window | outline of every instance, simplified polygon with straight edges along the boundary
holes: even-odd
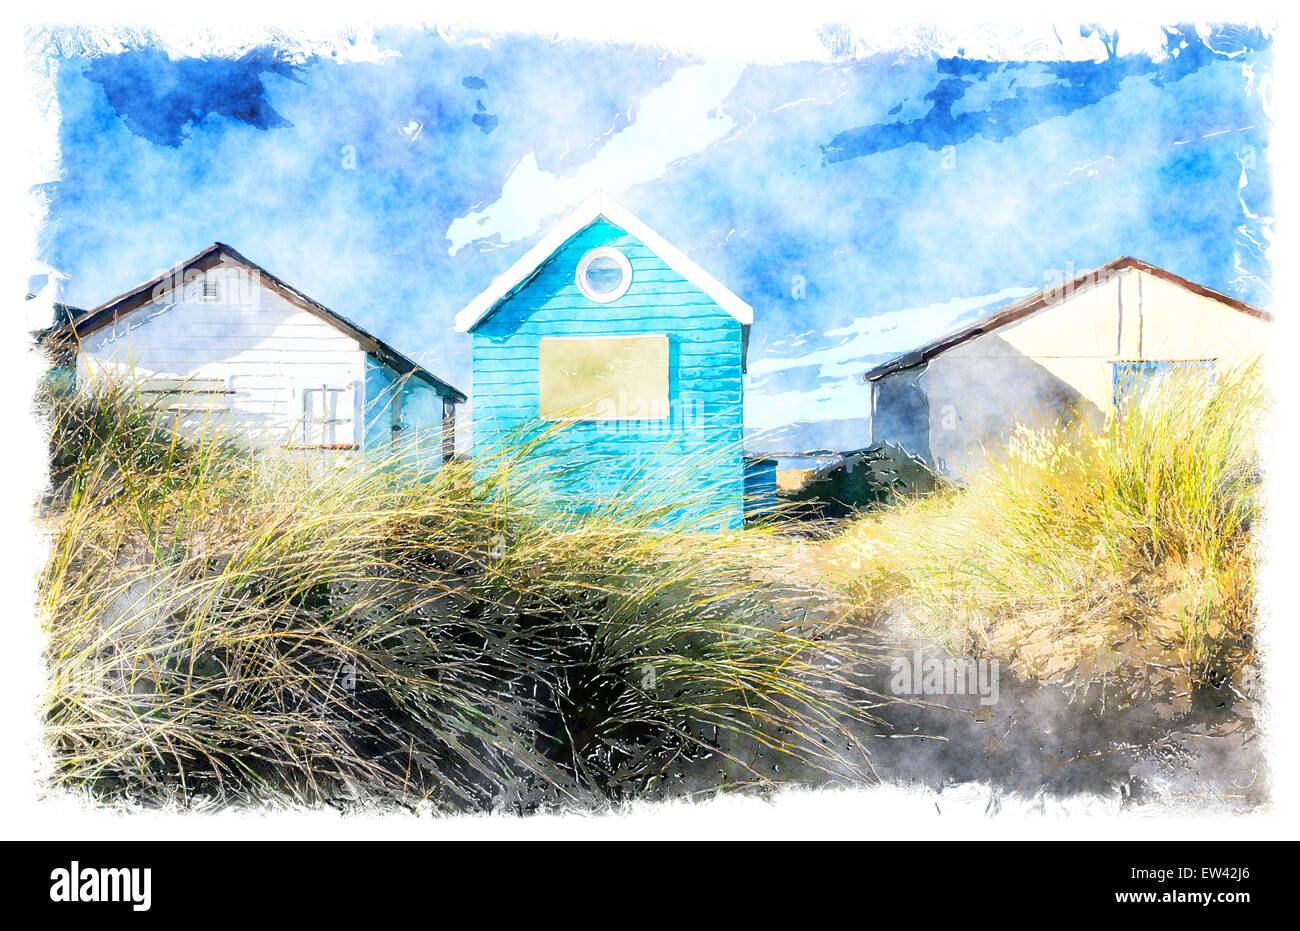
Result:
[[[579,289],[588,299],[600,303],[609,303],[623,296],[630,287],[632,280],[632,269],[626,256],[614,247],[597,247],[586,253],[578,264],[575,281]]]
[[[206,303],[215,303],[220,301],[220,281],[212,277],[204,277],[201,283],[200,296],[200,301]]]
[[[303,414],[300,441],[302,447],[355,448],[354,425],[354,392],[352,388],[322,386],[303,389]]]
[[[1201,379],[1207,388],[1212,385],[1215,375],[1215,360],[1181,360],[1174,361],[1113,362],[1114,402],[1117,408],[1124,404],[1139,403],[1144,399],[1172,382],[1181,384],[1194,379]]]
[[[544,420],[590,420],[603,421],[666,420],[669,413],[669,341],[665,335],[638,335],[618,337],[544,338],[539,343],[539,413]]]

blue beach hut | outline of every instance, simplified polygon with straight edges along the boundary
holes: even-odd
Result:
[[[487,459],[523,437],[533,437],[532,456],[560,465],[562,497],[584,507],[609,501],[667,508],[665,523],[715,529],[739,528],[744,518],[743,381],[752,308],[608,195],[600,192],[583,203],[457,315],[456,329],[473,335],[473,437],[475,457]]]

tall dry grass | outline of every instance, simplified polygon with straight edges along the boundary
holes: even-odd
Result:
[[[835,543],[843,560],[852,567],[850,589],[869,612],[894,612],[920,634],[938,639],[954,652],[1001,656],[1023,675],[1085,687],[1108,675],[1134,678],[1176,672],[1187,687],[1218,683],[1249,661],[1253,646],[1254,608],[1252,528],[1260,516],[1260,488],[1255,441],[1266,403],[1257,364],[1224,374],[1210,387],[1202,376],[1176,377],[1104,420],[1020,433],[964,486],[862,518]]]
[[[833,623],[811,628],[774,584],[759,579],[745,536],[656,531],[660,509],[619,501],[582,515],[556,505],[526,473],[535,461],[527,448],[510,449],[494,463],[452,464],[431,474],[408,474],[400,463],[357,459],[338,469],[252,453],[215,431],[170,431],[127,395],[50,392],[53,488],[47,513],[53,543],[40,585],[51,678],[44,710],[56,784],[108,801],[156,805],[303,804],[427,806],[437,811],[532,810],[570,804],[590,807],[681,792],[816,779],[867,780],[870,764],[853,734],[872,703],[853,675],[862,658]]]

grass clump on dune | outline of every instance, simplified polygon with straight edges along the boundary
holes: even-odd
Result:
[[[120,395],[52,394],[55,492],[48,519],[52,547],[40,586],[52,678],[44,710],[55,784],[87,792],[99,801],[189,805],[256,803],[426,806],[438,811],[533,810],[810,779],[866,780],[869,764],[851,732],[869,705],[851,675],[861,658],[830,625],[810,632],[772,584],[756,580],[748,550],[725,535],[652,532],[657,514],[611,507],[585,515],[562,512],[528,491],[526,450],[487,469],[454,463],[431,474],[406,474],[399,463],[358,460],[343,469],[310,469],[206,436],[171,432]]]
[[[1107,700],[1186,699],[1197,686],[1218,685],[1251,660],[1255,619],[1251,530],[1261,513],[1255,435],[1265,400],[1256,366],[1221,375],[1211,387],[1202,376],[1172,379],[1104,421],[1020,433],[967,484],[860,519],[835,542],[841,562],[850,567],[851,591],[872,613],[892,612],[954,652],[1001,657],[1022,675],[1072,686],[1095,697],[1106,682]]]

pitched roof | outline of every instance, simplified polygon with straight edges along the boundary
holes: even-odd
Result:
[[[1176,284],[1192,292],[1218,301],[1238,311],[1263,320],[1272,320],[1272,315],[1244,302],[1191,281],[1166,270],[1129,256],[1124,256],[1079,276],[1067,284],[1042,291],[1013,303],[960,330],[951,332],[919,347],[888,360],[867,371],[860,379],[865,383],[874,382],[887,375],[917,366],[964,342],[1014,322],[1060,301],[1062,292],[1068,294],[1095,282],[1109,274],[1132,268]]]
[[[208,270],[224,262],[233,263],[257,274],[260,282],[292,303],[316,315],[358,341],[362,349],[401,374],[410,374],[431,386],[440,395],[462,404],[468,397],[457,388],[437,377],[406,356],[355,323],[321,304],[245,257],[228,245],[218,242],[172,269],[106,302],[59,328],[56,338],[77,340],[151,302],[160,292],[155,289],[166,290],[183,280],[186,272]]]
[[[53,313],[53,322],[48,326],[31,332],[38,344],[41,344],[67,324],[87,313],[85,309],[55,301],[52,305]],[[28,293],[26,299],[30,301],[36,298],[36,294]]]
[[[753,312],[750,306],[606,193],[599,190],[563,220],[486,289],[456,315],[455,325],[458,332],[470,332],[490,315],[502,301],[532,278],[544,263],[570,238],[602,217],[641,241],[672,269],[696,286],[744,326],[752,325]]]

